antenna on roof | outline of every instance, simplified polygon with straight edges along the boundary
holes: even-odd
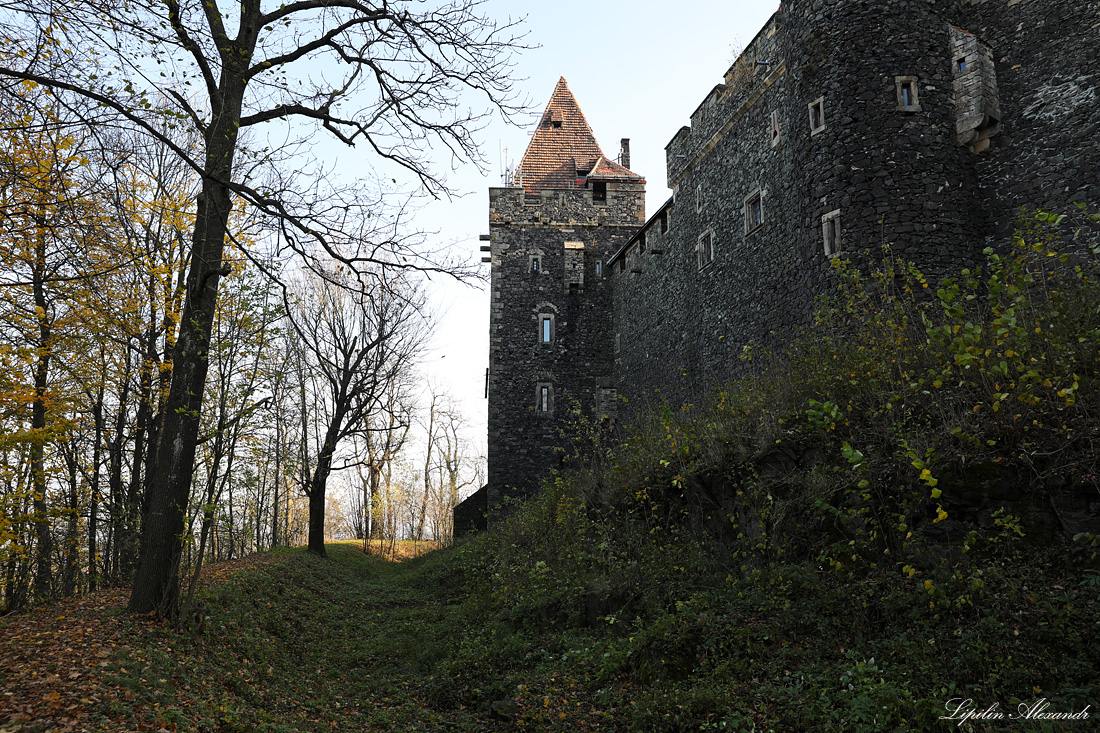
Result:
[[[515,185],[515,174],[513,166],[509,157],[509,149],[503,145],[502,141],[498,143],[500,154],[500,169],[502,185],[505,187],[511,187]]]

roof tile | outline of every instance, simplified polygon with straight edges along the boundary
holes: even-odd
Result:
[[[601,178],[640,179],[641,177],[605,157],[583,113],[562,76],[558,82],[520,164],[521,182],[527,193],[535,193],[548,188],[571,188],[576,186],[578,176],[593,176]]]

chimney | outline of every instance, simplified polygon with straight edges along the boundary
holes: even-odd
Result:
[[[629,138],[622,138],[621,143],[620,164],[626,168],[630,168],[630,142]]]

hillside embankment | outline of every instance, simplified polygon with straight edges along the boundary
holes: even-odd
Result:
[[[298,731],[345,730],[742,731],[1090,730],[1100,714],[1100,480],[1100,278],[1052,217],[1039,216],[1006,254],[989,251],[987,267],[937,285],[887,255],[874,276],[837,269],[840,286],[812,329],[777,353],[745,348],[746,377],[688,403],[632,405],[639,427],[614,439],[578,417],[578,444],[542,491],[477,537],[404,563],[385,562],[351,545],[331,545],[328,560],[297,551],[269,554],[215,573],[197,613],[180,630],[122,613],[120,595],[100,594],[0,622],[3,731],[87,730]]]

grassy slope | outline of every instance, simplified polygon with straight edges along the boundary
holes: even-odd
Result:
[[[966,727],[938,720],[953,697],[1016,714],[1018,704],[1048,699],[1053,713],[1100,705],[1100,577],[1095,536],[1042,525],[1043,510],[1059,491],[1092,498],[1100,471],[1100,276],[1090,269],[1052,266],[1051,237],[1040,232],[1040,247],[1025,243],[1006,261],[991,257],[989,277],[945,284],[932,298],[912,298],[927,285],[918,272],[889,271],[875,282],[850,284],[819,335],[794,346],[783,360],[695,405],[657,410],[628,441],[609,452],[592,431],[595,447],[493,531],[455,548],[396,565],[363,555],[354,545],[333,546],[328,561],[295,552],[262,556],[210,588],[202,632],[175,633],[147,620],[127,618],[109,593],[2,622],[0,714],[42,721],[22,729],[114,730],[281,731],[306,730],[733,730],[826,731],[1091,729],[1100,711],[1084,722],[996,722]]]
[[[126,616],[121,609],[126,593],[109,591],[5,621],[0,627],[3,698],[0,702],[0,730],[23,732],[53,730],[120,731],[128,730],[269,731],[487,729],[477,716],[458,709],[435,711],[423,704],[425,678],[447,648],[447,630],[454,628],[457,601],[446,586],[424,584],[412,568],[365,555],[357,544],[328,545],[330,559],[319,559],[301,551],[270,553],[227,567],[209,590],[202,607],[206,616],[202,629],[178,633],[157,622]]]
[[[692,550],[674,540],[643,561],[646,573],[679,572],[682,578],[656,577],[613,612],[603,602],[633,580],[608,573],[595,556],[582,557],[549,580],[543,566],[516,567],[518,556],[492,550],[500,535],[398,565],[363,555],[355,545],[331,545],[327,561],[296,551],[259,556],[210,589],[203,631],[174,633],[160,624],[121,613],[122,595],[110,592],[4,622],[4,691],[14,693],[0,709],[0,728],[7,731],[84,730],[296,731],[359,730],[709,730],[933,730],[945,698],[969,695],[984,704],[1048,696],[1061,711],[1097,700],[1095,638],[1098,618],[1096,592],[1082,593],[1074,572],[1041,563],[990,563],[987,580],[999,589],[967,612],[933,614],[913,586],[894,574],[851,583],[804,565],[776,566],[745,584],[700,566],[672,567],[691,560]],[[20,708],[25,714],[5,728],[1,721]],[[507,586],[524,574],[523,589]]]

